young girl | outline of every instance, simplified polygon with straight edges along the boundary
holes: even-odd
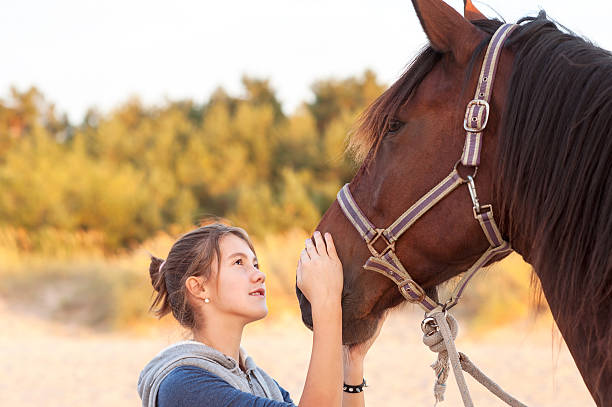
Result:
[[[257,366],[240,345],[244,326],[267,316],[265,281],[266,277],[259,267],[254,248],[246,232],[239,228],[218,224],[197,228],[183,236],[172,247],[166,260],[152,257],[149,272],[157,295],[151,307],[160,317],[171,312],[179,323],[193,331],[193,339],[172,345],[160,352],[141,372],[137,386],[144,407],[204,406],[263,407],[294,406],[289,394],[273,379]],[[364,402],[361,390],[363,383],[363,359],[373,340],[347,351],[343,359],[342,335],[341,296],[343,283],[342,266],[337,256],[331,235],[315,232],[313,239],[307,239],[297,267],[297,285],[311,303],[313,319],[313,343],[311,359],[299,406],[363,406]],[[343,373],[345,381],[343,393]]]

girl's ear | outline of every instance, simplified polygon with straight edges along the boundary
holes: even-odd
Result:
[[[205,286],[203,277],[199,276],[191,276],[186,279],[185,284],[186,289],[188,293],[196,298],[205,299],[207,295],[207,291]]]
[[[430,42],[432,48],[439,52],[452,54],[456,60],[461,64],[466,64],[470,59],[473,51],[485,37],[484,33],[442,0],[412,0],[413,4],[423,28]]]

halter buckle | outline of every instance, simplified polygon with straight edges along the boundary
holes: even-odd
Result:
[[[486,100],[478,99],[473,99],[467,104],[464,120],[464,129],[471,133],[475,133],[482,132],[485,128],[488,122],[490,106]]]
[[[374,229],[376,233],[373,238],[366,242],[368,248],[374,257],[379,258],[383,256],[389,251],[395,251],[395,241],[391,242],[384,236],[385,229],[380,229],[376,228],[378,229]],[[382,238],[386,246],[381,252],[378,252],[373,245],[379,238]]]
[[[414,280],[410,279],[406,279],[398,285],[402,293],[409,290],[413,292],[419,296],[414,298],[404,295],[407,301],[411,303],[421,303],[427,297],[425,292],[421,286],[417,284]]]

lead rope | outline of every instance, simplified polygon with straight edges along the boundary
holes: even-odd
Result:
[[[423,321],[422,328],[424,334],[423,341],[432,351],[438,353],[438,358],[432,366],[437,377],[434,387],[435,406],[439,402],[444,400],[444,394],[449,373],[448,365],[449,359],[465,407],[474,407],[463,373],[464,370],[490,391],[511,407],[528,407],[505,391],[476,367],[466,355],[457,351],[454,342],[458,332],[458,324],[455,318],[446,312],[437,312]]]

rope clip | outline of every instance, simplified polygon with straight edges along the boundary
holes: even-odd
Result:
[[[479,214],[480,212],[480,204],[477,196],[476,189],[473,177],[471,176],[467,176],[467,183],[470,196],[472,200],[473,206],[475,213]]]

